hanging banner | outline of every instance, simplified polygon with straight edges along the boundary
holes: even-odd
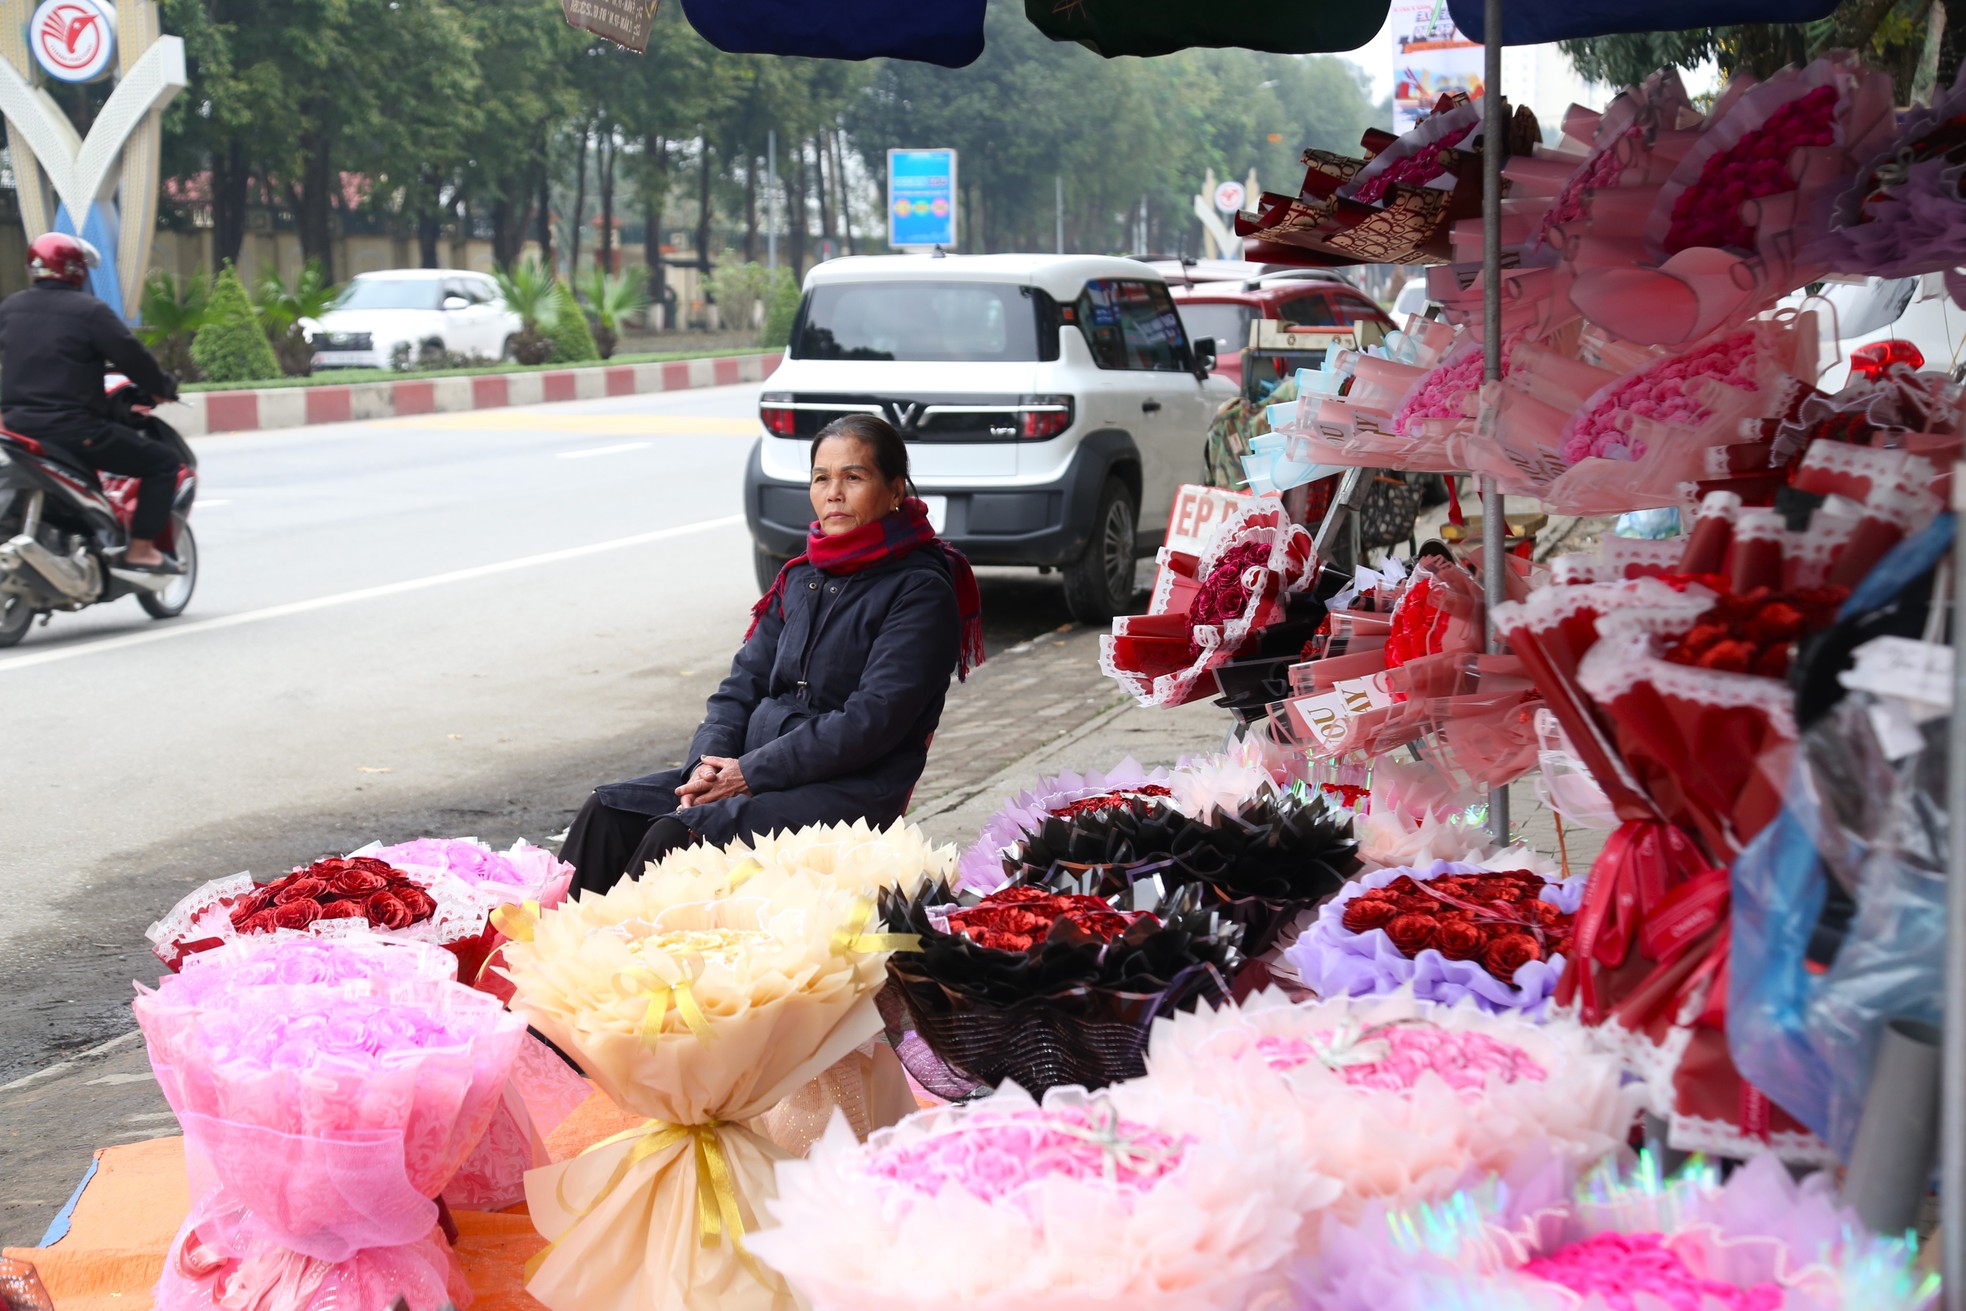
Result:
[[[639,54],[646,51],[659,0],[561,0],[566,21],[573,27],[590,32]]]
[[[1407,132],[1430,113],[1441,95],[1459,92],[1475,99],[1481,95],[1484,70],[1483,46],[1466,38],[1455,26],[1444,0],[1393,0],[1390,20],[1400,48],[1395,60],[1394,121],[1392,130],[1398,135]]]
[[[889,245],[902,249],[953,248],[956,243],[956,185],[957,153],[951,149],[912,150],[892,149],[888,152],[888,203]]]

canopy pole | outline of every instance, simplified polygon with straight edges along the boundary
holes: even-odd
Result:
[[[1501,275],[1502,259],[1501,206],[1503,150],[1508,128],[1502,93],[1502,0],[1484,0],[1483,163],[1483,272],[1484,376],[1491,384],[1501,379]],[[1492,476],[1480,480],[1483,522],[1482,531],[1484,586],[1488,619],[1487,650],[1498,653],[1504,645],[1493,619],[1498,605],[1506,599],[1507,528],[1503,494]],[[1509,839],[1509,796],[1505,786],[1491,790],[1489,800],[1489,829],[1497,842],[1506,845]]]
[[[1950,625],[1953,656],[1953,693],[1948,748],[1947,809],[1948,870],[1942,1078],[1939,1230],[1944,1304],[1952,1311],[1966,1311],[1966,735],[1959,731],[1959,716],[1966,707],[1966,658],[1961,658],[1962,635],[1966,635],[1966,552],[1957,526],[1966,516],[1966,461],[1955,465],[1952,486],[1955,518]]]

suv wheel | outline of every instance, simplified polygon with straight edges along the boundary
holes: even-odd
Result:
[[[790,558],[776,555],[754,542],[754,567],[757,585],[761,596],[769,591],[783,568]]]
[[[1075,621],[1087,624],[1103,624],[1128,609],[1134,596],[1135,550],[1137,515],[1129,489],[1118,478],[1109,478],[1102,490],[1095,513],[1091,540],[1080,559],[1062,570],[1066,604]]]

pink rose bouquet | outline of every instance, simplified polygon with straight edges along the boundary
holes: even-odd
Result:
[[[258,1305],[270,1298],[293,1311],[344,1305],[381,1306],[400,1294],[414,1311],[467,1303],[469,1296],[437,1226],[436,1198],[487,1129],[525,1028],[493,998],[434,976],[436,961],[425,948],[372,941],[350,944],[291,938],[232,949],[137,996],[135,1010],[160,1087],[185,1132],[195,1202],[169,1253],[155,1296],[160,1311]]]

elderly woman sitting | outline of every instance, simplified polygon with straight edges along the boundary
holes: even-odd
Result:
[[[872,415],[851,415],[826,426],[812,444],[810,496],[815,515],[805,554],[789,562],[754,609],[752,629],[693,738],[685,767],[597,788],[575,819],[561,853],[576,869],[576,889],[602,891],[679,847],[862,818],[883,826],[900,817],[925,766],[928,745],[940,719],[952,671],[963,677],[982,657],[979,590],[965,557],[935,536],[922,501],[909,497],[907,448],[893,427]]]

